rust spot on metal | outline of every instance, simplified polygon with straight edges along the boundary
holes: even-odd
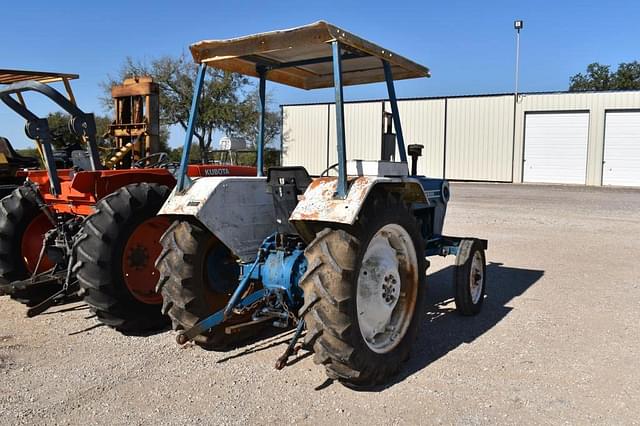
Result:
[[[312,180],[311,184],[309,185],[309,189],[313,189],[322,184],[329,181],[336,180],[336,178],[334,177],[320,177]]]
[[[314,179],[302,197],[291,218],[293,220],[323,221],[350,224],[352,223],[365,200],[369,191],[377,179],[365,176],[357,177],[353,176],[348,179],[349,189],[346,199],[335,198],[337,183],[336,177],[324,177]]]

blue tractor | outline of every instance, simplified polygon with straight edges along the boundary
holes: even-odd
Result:
[[[158,288],[164,299],[163,311],[171,318],[180,345],[191,341],[210,349],[219,349],[260,323],[284,328],[296,325],[296,333],[285,353],[275,365],[281,369],[304,332],[304,346],[315,352],[314,362],[324,366],[328,377],[352,386],[371,386],[387,381],[407,358],[425,310],[428,255],[456,255],[455,298],[458,311],[466,316],[480,312],[485,292],[485,240],[441,235],[449,194],[449,182],[417,175],[417,162],[422,146],[409,144],[410,171],[394,87],[394,79],[429,77],[429,69],[323,21],[305,26],[226,40],[206,40],[189,47],[199,67],[177,186],[159,213],[172,219],[172,224],[162,238],[162,251],[156,263],[160,273]],[[202,177],[191,180],[186,174],[193,132],[207,66],[258,77],[261,112],[257,145],[257,177]],[[265,88],[266,79],[304,89],[335,87],[337,146],[337,163],[319,176],[310,176],[304,167],[278,167],[263,171]],[[343,93],[343,85],[386,82],[396,135],[396,146],[381,149],[385,157],[379,161],[347,161]]]

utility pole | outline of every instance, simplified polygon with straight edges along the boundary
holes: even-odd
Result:
[[[512,145],[512,167],[511,176],[512,182],[514,182],[514,176],[515,168],[514,170],[515,159],[516,125],[516,121],[518,109],[519,97],[518,91],[519,89],[519,67],[520,45],[520,32],[524,25],[523,20],[514,20],[514,28],[516,31],[516,48],[515,81],[513,113]]]
[[[518,98],[519,80],[519,68],[520,46],[520,32],[524,24],[522,20],[514,20],[514,28],[516,31],[516,54],[515,77],[515,92],[514,90],[516,102]]]

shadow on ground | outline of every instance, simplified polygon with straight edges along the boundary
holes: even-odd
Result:
[[[427,311],[413,348],[411,357],[397,376],[384,386],[376,389],[368,389],[374,391],[388,388],[423,369],[433,362],[445,356],[451,351],[463,344],[472,342],[492,328],[510,313],[513,308],[506,306],[511,300],[521,295],[543,276],[544,271],[507,267],[500,263],[490,263],[487,267],[487,289],[482,311],[477,316],[465,317],[458,314],[454,309],[454,305],[449,303],[454,296],[453,281],[454,266],[450,266],[428,276],[429,286],[427,300]]]
[[[507,267],[500,263],[490,263],[487,267],[487,290],[482,312],[474,317],[463,317],[455,311],[452,301],[454,293],[453,284],[454,265],[428,275],[427,310],[412,351],[411,357],[398,374],[385,385],[374,388],[360,389],[367,391],[380,391],[396,384],[425,368],[433,362],[443,357],[464,343],[470,343],[493,327],[509,314],[513,308],[506,306],[511,300],[521,295],[543,276],[544,271]],[[285,347],[292,335],[292,329],[285,332],[267,328],[263,332],[235,345],[232,349],[245,348],[241,351],[222,358],[217,362],[222,363],[251,354],[279,346]],[[290,366],[311,355],[309,352],[303,351],[290,359],[286,365]],[[320,390],[330,385],[333,381],[329,380],[315,389]]]

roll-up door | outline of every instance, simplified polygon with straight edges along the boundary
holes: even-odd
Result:
[[[525,140],[523,178],[524,182],[586,184],[587,151],[589,119],[589,113],[585,112],[567,113],[543,113],[525,113]]]
[[[604,150],[603,177],[603,185],[640,186],[640,111],[634,111],[624,112],[606,112]]]

